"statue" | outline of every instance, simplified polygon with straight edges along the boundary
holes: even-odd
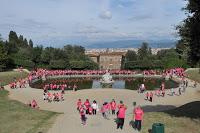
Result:
[[[101,85],[102,83],[103,88],[109,87],[108,88],[112,87],[113,82],[114,84],[114,79],[113,81],[112,77],[108,71],[105,72],[107,73],[103,75],[101,80],[100,81]]]

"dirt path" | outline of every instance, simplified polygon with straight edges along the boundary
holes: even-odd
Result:
[[[200,90],[200,86],[193,88],[189,82],[189,86],[184,94],[180,96],[173,96],[167,95],[171,92],[168,90],[166,91],[166,97],[163,98],[154,96],[153,103],[144,100],[144,94],[139,94],[135,91],[122,89],[93,89],[83,90],[75,92],[70,91],[66,91],[65,97],[65,101],[61,102],[56,102],[48,103],[42,99],[43,90],[30,88],[31,87],[25,88],[12,90],[8,88],[8,86],[4,87],[10,92],[9,98],[17,100],[26,103],[30,100],[36,99],[40,107],[40,109],[53,111],[65,113],[58,117],[53,126],[49,131],[49,133],[74,133],[72,132],[79,133],[88,133],[92,132],[101,133],[117,133],[115,132],[128,133],[133,132],[133,129],[129,125],[129,123],[132,119],[133,102],[135,102],[139,105],[143,106],[147,106],[145,111],[151,111],[164,110],[176,107],[192,101],[200,101],[200,93],[197,93],[197,90]],[[124,129],[121,131],[116,129],[116,125],[114,121],[115,116],[109,116],[110,120],[103,119],[100,112],[98,112],[97,116],[87,116],[87,125],[83,127],[80,123],[80,117],[76,109],[76,102],[80,97],[84,102],[86,98],[90,99],[90,102],[95,99],[98,103],[100,107],[104,101],[110,101],[114,98],[118,104],[121,99],[129,107],[126,114],[125,125]],[[176,93],[179,90],[175,89]]]

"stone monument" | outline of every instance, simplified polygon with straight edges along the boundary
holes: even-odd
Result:
[[[113,81],[112,77],[108,71],[105,71],[107,72],[103,75],[101,80],[100,81],[100,82],[102,86],[102,88],[112,88],[112,84],[114,83],[114,79]]]

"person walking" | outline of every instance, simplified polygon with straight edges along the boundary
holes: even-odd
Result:
[[[140,131],[142,126],[142,121],[144,113],[140,106],[139,106],[137,107],[133,110],[133,112],[134,116],[133,116],[135,124],[134,128],[136,128],[134,129]]]
[[[112,112],[112,115],[115,115],[116,105],[116,103],[114,99],[112,99],[112,102],[110,104]]]
[[[102,107],[101,108],[101,112],[104,119],[109,119],[107,118],[106,109],[106,103],[103,103]]]
[[[92,109],[92,114],[95,115],[96,115],[98,109],[98,105],[96,101],[94,100],[91,106],[93,110]]]
[[[80,112],[79,110],[80,113],[81,119],[81,124],[84,125],[86,124],[86,120],[85,111],[84,105],[81,105],[80,110],[79,108]]]
[[[120,101],[120,105],[118,106],[117,119],[118,120],[117,123],[117,129],[120,129],[118,128],[123,129],[125,117],[125,115],[127,108],[123,103],[123,101]]]
[[[149,101],[152,102],[153,100],[153,92],[151,91],[149,95]]]
[[[86,102],[85,100],[84,105],[86,110],[86,114],[89,114],[89,110],[90,104],[89,99],[86,99]]]

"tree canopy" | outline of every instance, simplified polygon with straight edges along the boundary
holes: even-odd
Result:
[[[22,35],[18,36],[16,32],[12,31],[10,31],[8,39],[8,41],[4,41],[0,38],[0,70],[1,70],[18,67],[18,66],[22,66],[30,69],[40,67],[40,68],[57,69],[98,69],[98,65],[85,55],[85,51],[84,47],[75,45],[67,45],[62,48],[57,48],[49,47],[43,48],[43,46],[34,45],[33,41],[30,38],[29,41]]]
[[[177,27],[179,36],[181,37],[178,44],[177,45],[177,50],[182,57],[187,58],[187,59],[190,64],[190,65],[195,66],[198,64],[200,64],[200,1],[198,0],[185,0],[188,2],[185,8],[183,8],[183,9],[187,15],[187,18],[178,26]]]

